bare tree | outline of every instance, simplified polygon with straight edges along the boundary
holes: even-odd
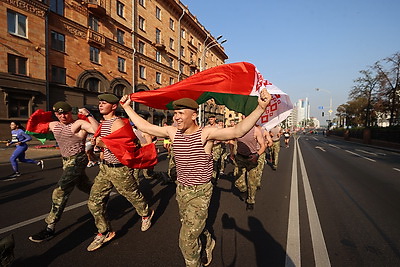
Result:
[[[400,51],[391,56],[384,59],[375,63],[374,68],[378,72],[380,79],[381,95],[387,97],[388,101],[389,113],[390,111],[389,127],[398,123],[400,104]]]

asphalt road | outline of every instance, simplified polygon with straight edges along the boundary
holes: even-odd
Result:
[[[255,210],[250,212],[245,210],[245,205],[238,197],[232,187],[233,179],[228,175],[223,176],[214,190],[209,215],[208,224],[217,241],[213,261],[210,266],[400,266],[400,208],[400,154],[330,139],[316,135],[302,135],[299,139],[291,138],[290,148],[281,147],[279,168],[275,172],[267,165],[264,171],[261,190],[257,192]],[[40,230],[45,226],[43,219],[50,208],[50,196],[61,172],[61,159],[45,159],[46,169],[41,171],[26,164],[21,166],[22,176],[14,180],[0,179],[0,237],[13,233],[16,242],[15,255],[15,266],[185,266],[178,245],[178,236],[180,225],[174,185],[163,185],[157,180],[142,180],[141,188],[151,207],[156,210],[153,226],[146,232],[140,232],[140,219],[128,202],[118,194],[111,196],[108,206],[108,215],[117,234],[115,239],[94,253],[85,251],[97,231],[86,205],[87,196],[76,189],[72,194],[62,219],[57,225],[57,234],[52,240],[37,244],[28,240],[28,236]],[[0,177],[10,173],[10,164],[0,164]],[[164,170],[167,166],[164,153],[156,170]],[[97,167],[87,169],[88,176],[94,178],[98,171]],[[233,169],[230,165],[226,173]]]

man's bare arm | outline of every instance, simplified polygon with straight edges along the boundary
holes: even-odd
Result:
[[[208,134],[208,140],[218,140],[223,141],[237,138],[241,137],[247,133],[255,124],[260,117],[264,112],[266,108],[269,104],[271,100],[271,96],[266,89],[263,89],[260,94],[258,101],[258,105],[254,111],[245,118],[239,123],[233,127],[223,128],[207,128]]]
[[[125,111],[128,115],[130,119],[140,131],[141,131],[148,134],[159,137],[171,137],[170,135],[175,127],[169,126],[160,127],[156,125],[150,123],[139,116],[133,109],[130,105],[131,101],[129,95],[126,95],[121,98],[121,105],[124,109]]]

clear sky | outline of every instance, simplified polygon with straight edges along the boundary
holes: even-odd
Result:
[[[318,118],[322,124],[326,124],[330,97],[332,97],[333,107],[332,117],[336,112],[337,106],[348,102],[348,94],[359,75],[359,71],[365,69],[377,61],[392,55],[400,50],[400,0],[247,0],[181,0],[215,38],[221,34],[227,41],[223,45],[229,58],[226,63],[246,61],[255,64],[264,77],[289,95],[293,103],[300,99],[309,98],[311,109],[311,116]],[[325,117],[321,117],[319,106],[324,106]],[[320,92],[314,89],[321,88]]]

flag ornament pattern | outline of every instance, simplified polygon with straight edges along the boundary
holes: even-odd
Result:
[[[156,145],[153,143],[144,146],[136,145],[137,138],[130,124],[128,119],[122,119],[124,122],[124,126],[117,130],[106,136],[102,137],[102,140],[107,147],[118,159],[121,163],[131,168],[138,169],[146,169],[152,167],[158,163]],[[101,128],[101,123],[94,136],[95,137],[99,136]]]
[[[258,123],[268,130],[288,117],[293,106],[288,95],[267,80],[266,81],[253,64],[246,62],[226,64],[211,68],[193,75],[179,82],[156,90],[137,92],[129,95],[132,101],[141,103],[157,109],[172,109],[172,101],[182,98],[190,98],[201,104],[212,98],[213,98],[218,105],[224,105],[229,109],[247,115],[251,113],[258,105],[258,97],[262,89],[265,87],[272,96],[272,100],[269,106],[261,117]]]

